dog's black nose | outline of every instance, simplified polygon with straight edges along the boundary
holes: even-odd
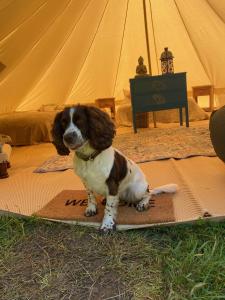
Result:
[[[65,142],[69,144],[75,143],[73,142],[76,140],[77,136],[76,132],[72,131],[74,132],[70,132],[64,135],[64,137],[63,137]]]

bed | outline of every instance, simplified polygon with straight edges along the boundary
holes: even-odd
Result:
[[[69,107],[72,105],[60,104],[45,104],[40,107],[37,111],[33,111],[13,112],[5,114],[0,115],[0,134],[4,134],[11,137],[13,146],[24,146],[33,145],[41,143],[52,142],[51,132],[54,119],[57,113],[67,107]],[[84,103],[87,105],[95,105],[92,103]]]
[[[14,112],[0,115],[0,133],[7,135],[11,137],[13,146],[32,145],[44,142],[51,142],[52,140],[51,134],[51,130],[54,118],[57,112],[58,111],[29,111],[25,112]]]

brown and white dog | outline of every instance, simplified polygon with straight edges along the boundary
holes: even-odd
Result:
[[[85,216],[94,216],[97,212],[97,204],[95,198],[94,193],[100,194],[106,198],[106,203],[103,221],[100,229],[106,233],[116,228],[116,224],[117,208],[120,201],[136,203],[136,207],[139,212],[148,209],[151,195],[166,192],[172,193],[176,191],[176,184],[170,184],[149,190],[147,181],[142,171],[134,162],[127,158],[120,152],[111,146],[115,135],[115,127],[108,114],[95,107],[81,105],[77,105],[69,108],[65,108],[62,112],[58,113],[55,118],[52,131],[53,139],[53,143],[60,155],[68,155],[72,149],[74,152],[74,168],[75,172],[81,179],[87,190],[88,196],[88,205],[85,212]]]

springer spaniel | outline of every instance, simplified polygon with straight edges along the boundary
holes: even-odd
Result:
[[[149,202],[151,195],[166,192],[172,193],[176,191],[176,184],[171,184],[149,190],[145,176],[137,164],[127,158],[119,151],[112,147],[112,142],[115,135],[115,127],[108,114],[95,107],[81,105],[77,105],[63,110],[56,115],[52,130],[53,142],[59,155],[68,155],[72,149],[74,152],[74,168],[75,172],[81,179],[87,190],[88,196],[88,205],[85,212],[85,216],[92,216],[97,214],[97,204],[95,198],[94,193],[100,194],[106,198],[106,203],[103,221],[100,229],[104,232],[109,232],[115,229],[116,225],[117,208],[120,201],[136,203],[136,209],[140,212],[149,208]]]

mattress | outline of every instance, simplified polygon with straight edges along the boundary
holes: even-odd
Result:
[[[14,112],[0,115],[0,133],[10,136],[12,140],[12,145],[17,146],[28,145],[32,145],[45,142],[52,142],[51,131],[52,125],[57,111],[49,111],[45,112],[37,111],[28,111],[26,112]]]

